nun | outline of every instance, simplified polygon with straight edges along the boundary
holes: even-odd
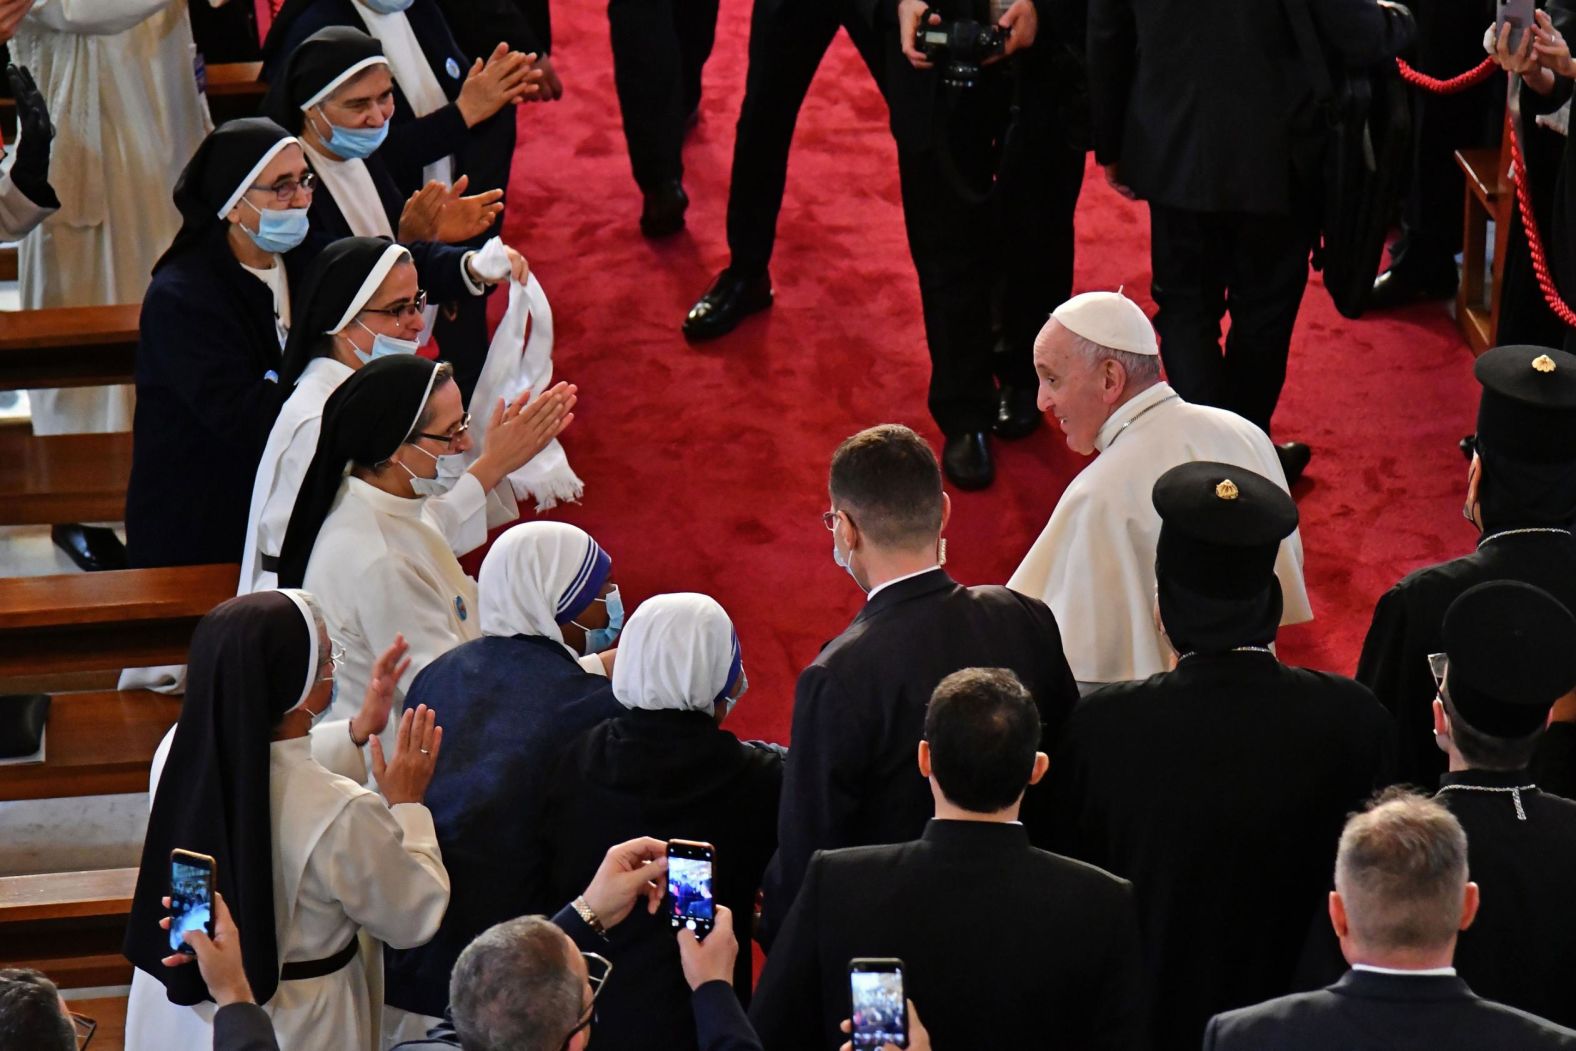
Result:
[[[747,688],[738,639],[728,615],[714,599],[701,594],[666,594],[647,599],[628,620],[614,665],[612,688],[622,712],[571,741],[548,780],[546,839],[540,850],[548,870],[548,901],[595,872],[606,849],[636,826],[656,837],[709,841],[716,847],[715,900],[733,911],[740,944],[748,945],[756,891],[776,844],[776,821],[783,771],[781,749],[740,741],[720,725]],[[696,1049],[695,1018],[667,916],[638,912],[609,933],[608,955],[618,968],[621,981],[609,984],[598,1004],[597,1049]],[[735,962],[734,990],[746,1004],[751,988],[752,953],[740,952]]]
[[[278,576],[281,587],[307,587],[322,603],[331,633],[346,654],[338,674],[345,694],[336,702],[335,718],[348,714],[346,698],[362,696],[379,655],[402,631],[409,644],[410,663],[396,684],[396,711],[414,676],[445,651],[479,636],[475,581],[465,574],[445,537],[421,513],[428,495],[447,490],[457,479],[444,469],[469,447],[468,420],[448,365],[401,353],[371,361],[342,384],[327,400],[316,451],[302,482],[282,545]],[[385,751],[392,747],[392,727],[382,733]]]
[[[433,180],[452,185],[459,169],[470,173],[473,186],[480,190],[506,190],[513,147],[514,104],[536,92],[542,73],[532,68],[534,58],[499,46],[487,60],[472,61],[460,50],[435,0],[286,0],[274,17],[264,44],[262,79],[271,84],[280,82],[291,54],[318,30],[334,25],[363,29],[382,44],[394,82],[394,109],[386,156],[397,186],[408,195]]]
[[[136,968],[127,1012],[125,1047],[130,1051],[209,1047],[215,1006],[197,967],[165,968],[170,936],[159,928],[169,884],[171,850],[178,848],[214,857],[216,886],[244,934],[243,959],[248,983],[270,1019],[282,1051],[375,1051],[379,1029],[380,941],[403,946],[423,942],[436,928],[449,901],[449,884],[423,793],[442,748],[431,711],[408,712],[399,729],[396,749],[373,748],[373,768],[382,796],[319,763],[312,725],[328,710],[335,690],[335,649],[324,619],[309,595],[298,592],[271,592],[232,599],[213,610],[198,625],[191,644],[189,686],[173,736],[155,760],[150,818],[123,950]],[[346,760],[359,762],[359,751],[346,749]]]
[[[174,197],[183,225],[154,267],[154,277],[143,300],[135,374],[138,402],[133,425],[133,461],[126,503],[128,558],[134,568],[234,561],[242,554],[250,482],[283,398],[278,377],[291,308],[291,291],[311,259],[305,216],[314,182],[298,140],[265,117],[228,122],[205,138],[176,182]]]
[[[407,706],[441,701],[446,728],[458,730],[426,795],[456,894],[435,937],[423,946],[386,953],[386,1017],[398,1039],[419,1037],[443,1015],[448,1005],[449,975],[461,951],[483,930],[518,915],[553,912],[537,845],[546,816],[544,802],[555,757],[566,741],[619,712],[599,651],[612,647],[622,623],[622,605],[609,556],[587,532],[566,523],[538,521],[516,525],[503,533],[489,551],[478,576],[481,638],[450,650],[417,675],[406,698]]]
[[[281,385],[291,392],[269,434],[252,484],[239,586],[241,594],[277,586],[278,558],[301,485],[318,445],[324,410],[331,394],[365,364],[377,358],[413,354],[423,325],[421,306],[424,299],[411,251],[380,238],[345,238],[324,250],[307,276],[300,320],[286,346]],[[422,516],[445,537],[456,556],[481,546],[489,530],[518,518],[518,508],[507,476],[532,458],[572,421],[575,387],[560,383],[527,406],[488,407],[495,418],[485,449],[467,469],[451,479],[453,486],[422,503]]]

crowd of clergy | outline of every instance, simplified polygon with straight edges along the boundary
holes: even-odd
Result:
[[[574,525],[530,515],[582,491],[557,438],[573,425],[577,388],[551,376],[552,310],[521,252],[498,239],[517,103],[551,90],[551,68],[506,45],[477,58],[460,48],[436,0],[285,0],[265,42],[266,114],[213,126],[192,78],[185,3],[36,1],[11,42],[23,139],[0,191],[0,221],[22,240],[22,305],[142,301],[135,390],[76,389],[33,401],[39,431],[132,428],[125,557],[132,568],[239,562],[236,595],[200,621],[184,667],[127,670],[122,681],[185,694],[151,767],[149,823],[124,946],[134,969],[124,1036],[127,1049],[560,1049],[831,1049],[845,1042],[850,958],[903,959],[910,1048],[1576,1048],[1576,509],[1576,356],[1554,348],[1502,345],[1476,361],[1481,396],[1462,499],[1478,548],[1398,581],[1376,607],[1354,678],[1289,666],[1276,655],[1278,627],[1312,619],[1296,503],[1266,432],[1230,411],[1188,403],[1163,379],[1155,331],[1139,306],[1115,291],[1076,295],[1053,312],[1033,346],[1040,405],[1077,453],[1092,454],[1005,585],[961,586],[945,570],[950,503],[934,451],[912,430],[888,423],[851,433],[830,460],[824,526],[865,606],[798,676],[790,745],[736,739],[725,720],[748,690],[748,654],[718,601],[676,589],[625,608],[613,550]],[[661,906],[669,838],[715,845],[717,926],[704,940],[672,928]],[[168,952],[169,856],[177,848],[216,859],[216,933],[190,935],[197,958]],[[47,979],[0,971],[0,1037],[17,1019]],[[67,540],[89,566],[117,557],[91,522]],[[60,1012],[51,1022],[15,1047],[76,1047]],[[486,301],[507,297],[503,321],[489,333]],[[459,559],[486,548],[474,579]]]

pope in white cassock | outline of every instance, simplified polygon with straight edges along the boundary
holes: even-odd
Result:
[[[19,280],[22,309],[136,303],[143,299],[155,259],[171,241],[181,222],[170,195],[178,174],[212,125],[195,77],[195,53],[186,0],[38,0],[9,44],[15,62],[30,68],[54,118],[53,181],[62,207],[22,242],[19,253]],[[31,391],[34,431],[41,434],[129,430],[131,424],[132,388],[124,387]]]
[[[1067,487],[1044,529],[1008,582],[1011,589],[1044,600],[1055,612],[1068,662],[1083,691],[1105,683],[1143,679],[1167,670],[1175,656],[1155,622],[1155,557],[1161,521],[1150,499],[1155,481],[1170,468],[1191,461],[1216,461],[1245,467],[1287,488],[1284,474],[1272,443],[1260,429],[1230,411],[1186,403],[1160,376],[1159,350],[1153,329],[1140,307],[1119,293],[1093,292],[1073,297],[1056,310],[1037,337],[1033,354],[1039,381],[1039,409],[1055,416],[1074,452],[1099,454]],[[1275,569],[1284,595],[1283,625],[1313,619],[1303,579],[1301,535],[1295,531],[1282,543]]]

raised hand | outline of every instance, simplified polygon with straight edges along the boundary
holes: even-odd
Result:
[[[350,732],[354,742],[364,743],[385,729],[396,696],[399,680],[410,667],[409,646],[402,634],[397,634],[395,640],[381,655],[373,667],[360,709],[351,721]]]
[[[402,210],[398,225],[398,240],[407,244],[419,241],[435,241],[439,239],[440,218],[446,201],[448,190],[441,181],[432,180],[409,197]]]
[[[401,717],[393,758],[385,762],[381,741],[377,736],[371,738],[374,780],[390,806],[402,803],[421,803],[431,781],[441,746],[442,729],[435,724],[435,713],[422,704],[415,709],[407,709]]]
[[[575,418],[572,410],[577,400],[577,387],[561,381],[532,402],[530,390],[523,393],[507,406],[501,400],[494,406],[482,453],[469,469],[486,490],[496,486],[504,477],[528,462],[569,426]]]
[[[428,239],[452,244],[470,240],[489,230],[503,210],[502,200],[503,190],[496,189],[468,196],[463,193],[468,186],[468,176],[462,174],[444,194],[438,214],[434,236]]]
[[[543,77],[542,71],[535,69],[536,55],[511,51],[506,43],[500,43],[485,62],[478,58],[469,72],[456,103],[468,127],[472,127],[498,113],[504,106],[516,103],[536,92]]]

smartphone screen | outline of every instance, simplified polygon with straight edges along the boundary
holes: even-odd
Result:
[[[1513,52],[1517,51],[1521,46],[1525,32],[1532,27],[1535,0],[1498,0],[1495,32],[1497,36],[1505,24],[1512,26],[1508,41],[1508,47]]]
[[[888,1043],[903,1047],[907,1046],[906,1020],[907,1016],[901,961],[894,959],[857,959],[850,962],[849,969],[851,1012],[851,1043],[854,1048],[879,1048]]]
[[[672,929],[688,928],[701,938],[711,931],[714,923],[713,871],[715,848],[709,843],[673,839],[668,846],[668,885],[670,925]]]
[[[171,907],[170,944],[172,951],[191,955],[194,951],[184,942],[187,932],[201,929],[211,938],[214,932],[212,911],[214,859],[209,856],[177,849],[171,855],[170,890]]]

